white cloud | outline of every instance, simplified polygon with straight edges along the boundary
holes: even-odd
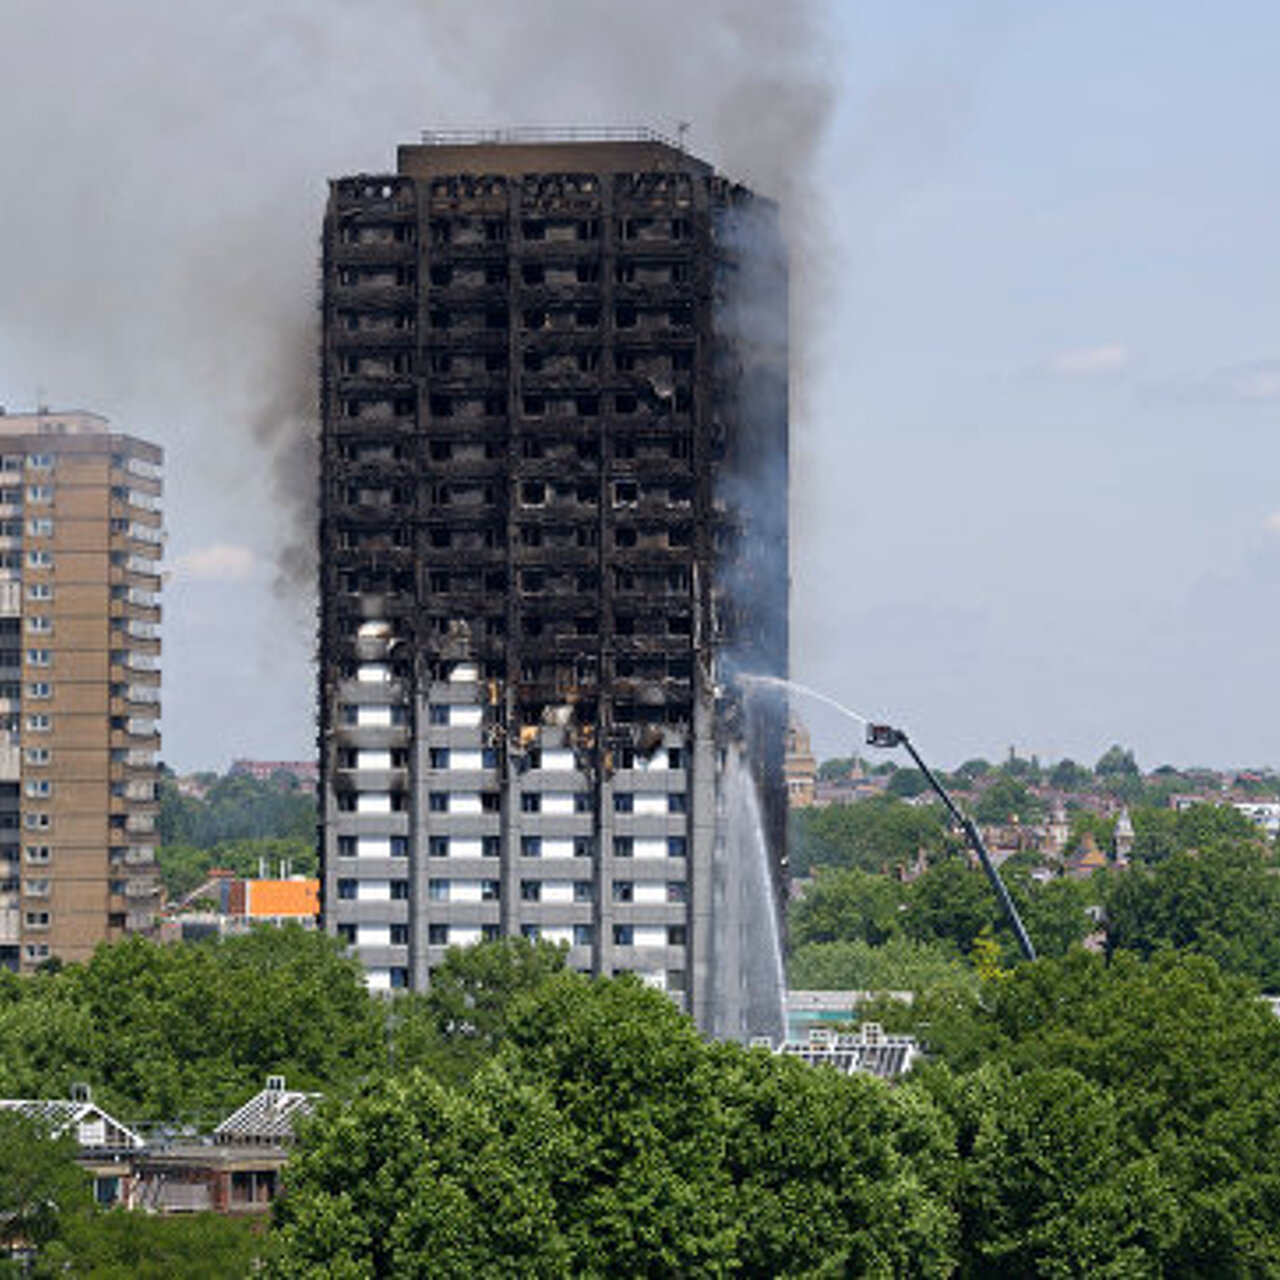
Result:
[[[1226,368],[1214,375],[1212,382],[1222,392],[1232,399],[1249,402],[1280,400],[1280,361],[1260,361]]]
[[[1044,365],[1047,371],[1056,376],[1070,378],[1089,378],[1111,376],[1122,372],[1133,366],[1134,352],[1129,344],[1122,342],[1111,342],[1092,346],[1064,349],[1050,356]]]
[[[257,567],[257,558],[251,548],[239,544],[217,543],[189,551],[175,557],[170,566],[175,578],[188,581],[219,582],[244,582],[253,577]]]
[[[1148,389],[1164,399],[1201,404],[1267,405],[1280,401],[1280,359],[1267,359],[1223,366],[1201,375],[1186,375],[1153,384]]]
[[[1268,532],[1280,536],[1280,509],[1267,516],[1263,522],[1264,529]]]

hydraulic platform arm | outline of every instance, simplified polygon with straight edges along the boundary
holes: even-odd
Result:
[[[961,811],[933,772],[920,756],[905,731],[888,725],[868,723],[866,739],[868,745],[883,748],[904,747],[933,789],[941,799],[954,820],[963,830],[970,845],[978,857],[1017,941],[1022,954],[1028,960],[1036,959],[1035,949],[1006,887],[987,850],[977,827],[970,818]]]

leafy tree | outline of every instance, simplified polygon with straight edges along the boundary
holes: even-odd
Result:
[[[1024,783],[1013,777],[1002,774],[984,789],[973,807],[973,816],[976,821],[985,824],[999,824],[1009,822],[1015,817],[1024,822],[1034,820],[1043,814],[1044,806],[1042,801],[1031,793]]]
[[[1107,900],[1108,946],[1147,955],[1173,948],[1211,956],[1225,972],[1251,977],[1269,990],[1280,991],[1280,882],[1270,869],[1269,858],[1251,841],[1215,841],[1197,853],[1179,851],[1149,870],[1136,869],[1116,879]]]
[[[260,1089],[267,1074],[283,1073],[296,1088],[321,1089],[344,1088],[383,1057],[383,1011],[366,990],[358,963],[343,955],[331,938],[295,928],[258,930],[247,935],[185,946],[164,946],[136,936],[99,948],[90,960],[35,979],[0,997],[0,1092],[12,1096],[64,1096],[73,1081],[91,1081],[104,1105],[126,1117],[177,1118],[195,1113],[216,1117]]]
[[[915,768],[899,768],[893,774],[886,787],[886,794],[897,798],[908,799],[921,795],[929,790],[929,784],[922,771]]]
[[[1068,758],[1064,758],[1051,767],[1047,775],[1047,782],[1057,791],[1083,791],[1091,784],[1093,777],[1089,770]]]
[[[941,943],[951,946],[957,956],[967,955],[978,935],[998,924],[999,908],[985,875],[980,871],[971,867],[965,857],[955,856],[930,868],[929,872],[908,887],[907,908],[903,915],[903,929],[907,936],[921,942]]]
[[[808,943],[862,940],[878,946],[899,932],[901,912],[904,904],[902,887],[892,878],[851,868],[822,871],[791,909],[789,930],[792,943],[800,947]]]
[[[179,1276],[186,1280],[222,1280],[226,1277],[252,1275],[262,1246],[257,1222],[209,1213],[158,1216],[141,1212],[115,1211],[81,1214],[72,1219],[56,1241],[43,1251],[33,1272],[37,1277],[80,1276],[109,1280],[168,1280]]]
[[[972,758],[962,763],[954,772],[953,776],[963,779],[970,786],[977,780],[989,774],[993,767],[990,762],[982,758]]]
[[[1127,775],[1133,777],[1140,777],[1140,771],[1133,754],[1129,749],[1113,744],[1094,765],[1095,776],[1104,777],[1119,775]]]
[[[999,772],[1006,778],[1013,779],[1032,784],[1038,783],[1042,778],[1043,770],[1038,757],[1033,756],[1029,759],[1018,757],[1011,747],[1008,759],[1000,767]]]
[[[1057,877],[1041,884],[1031,880],[1029,876],[1010,869],[1004,866],[1004,879],[1038,955],[1045,956],[1063,956],[1073,947],[1078,945],[1097,928],[1091,909],[1099,905],[1103,893],[1090,882]]]
[[[1152,1221],[1141,1242],[1143,1253],[1111,1273],[1203,1276],[1271,1274],[1280,1266],[1280,1202],[1275,1171],[1280,1154],[1280,1024],[1247,982],[1227,977],[1207,958],[1165,951],[1147,962],[1122,952],[1107,960],[1077,948],[1062,959],[1017,966],[1003,983],[986,987],[979,1002],[951,992],[924,996],[911,1011],[916,1020],[928,1023],[930,1043],[943,1061],[961,1072],[1004,1062],[1016,1075],[1048,1069],[1074,1071],[1110,1096],[1116,1115],[1109,1149],[1117,1169],[1133,1175],[1138,1205],[1156,1201],[1178,1212]]]
[[[442,963],[434,970],[429,991],[399,997],[393,1009],[394,1060],[398,1066],[421,1065],[439,1078],[451,1081],[466,1080],[493,1054],[504,1039],[509,1012],[515,999],[537,989],[546,979],[564,969],[567,949],[544,941],[509,938],[464,948],[450,947]]]
[[[1200,848],[1219,839],[1261,843],[1258,831],[1242,813],[1230,806],[1205,803],[1191,805],[1180,810],[1142,806],[1134,809],[1131,814],[1135,834],[1132,856],[1135,861],[1153,863],[1169,858],[1176,852]]]
[[[929,1098],[734,1046],[706,1044],[668,999],[630,979],[589,981],[562,971],[511,1003],[499,1053],[463,1087],[449,1088],[418,1070],[370,1082],[349,1106],[327,1108],[307,1133],[276,1209],[276,1244],[267,1275],[584,1275],[948,1275],[955,1269],[954,1219],[944,1196],[954,1174],[946,1120]]]
[[[820,781],[828,782],[835,781],[849,777],[854,767],[860,762],[857,756],[827,759],[818,764],[817,776]]]
[[[293,839],[314,843],[317,814],[314,790],[300,785],[291,775],[279,774],[266,782],[245,774],[228,774],[213,781],[202,797],[181,794],[172,778],[162,775],[158,788],[160,807],[157,828],[161,845],[174,844],[208,848],[223,842],[262,839]]]
[[[9,1248],[18,1245],[42,1246],[55,1237],[69,1218],[88,1211],[91,1203],[88,1177],[75,1163],[76,1145],[70,1136],[54,1136],[46,1124],[13,1110],[0,1110],[0,1243]]]
[[[937,943],[913,941],[904,937],[894,937],[880,945],[872,945],[863,940],[808,943],[797,948],[788,962],[789,985],[796,990],[922,991],[946,984],[971,984],[973,976],[967,965],[957,957],[953,949]]]
[[[853,804],[794,810],[790,814],[790,851],[793,873],[808,876],[816,866],[855,867],[870,871],[880,871],[912,862],[921,850],[934,856],[949,846],[946,824],[936,806],[911,806],[898,799],[884,796],[870,798]]]
[[[1153,1254],[1166,1250],[1176,1234],[1177,1213],[1167,1184],[1150,1159],[1122,1155],[1119,1114],[1109,1091],[1072,1069],[1041,1066],[1016,1075],[1007,1062],[987,1064],[956,1082],[947,1081],[949,1109],[957,1124],[965,1274],[973,1276],[1048,1275],[1153,1275]]]

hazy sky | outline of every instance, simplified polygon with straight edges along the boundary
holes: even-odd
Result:
[[[307,758],[313,750],[313,599],[304,553],[310,534],[308,437],[319,224],[329,176],[391,168],[396,144],[433,127],[579,123],[690,126],[689,147],[786,202],[797,278],[793,492],[793,674],[857,709],[899,721],[939,764],[1017,750],[1092,762],[1114,741],[1133,747],[1141,763],[1280,764],[1280,692],[1274,652],[1280,629],[1280,90],[1280,9],[1270,0],[1079,0],[1069,5],[958,1],[600,0],[5,0],[0,52],[0,153],[5,160],[0,248],[0,404],[90,408],[167,448],[164,757],[177,768],[223,767],[232,757]],[[823,755],[849,751],[858,731],[816,704],[799,704]]]

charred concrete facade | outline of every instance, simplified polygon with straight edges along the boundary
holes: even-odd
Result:
[[[732,687],[733,668],[785,675],[787,656],[786,273],[774,206],[679,149],[647,135],[563,139],[441,137],[399,148],[397,171],[333,181],[323,235],[321,610],[319,697],[324,926],[356,948],[374,987],[424,987],[448,945],[521,933],[568,943],[571,966],[593,973],[635,972],[682,1003],[709,1029],[736,1029],[734,1008],[711,1014],[738,956],[732,881],[720,814],[727,753],[746,752],[761,796],[776,878],[783,875],[782,709],[744,704]]]
[[[158,906],[159,882],[154,856],[160,674],[161,449],[114,430],[96,413],[42,411],[0,416],[0,965],[27,972],[49,959],[85,960],[100,942],[152,927]]]

